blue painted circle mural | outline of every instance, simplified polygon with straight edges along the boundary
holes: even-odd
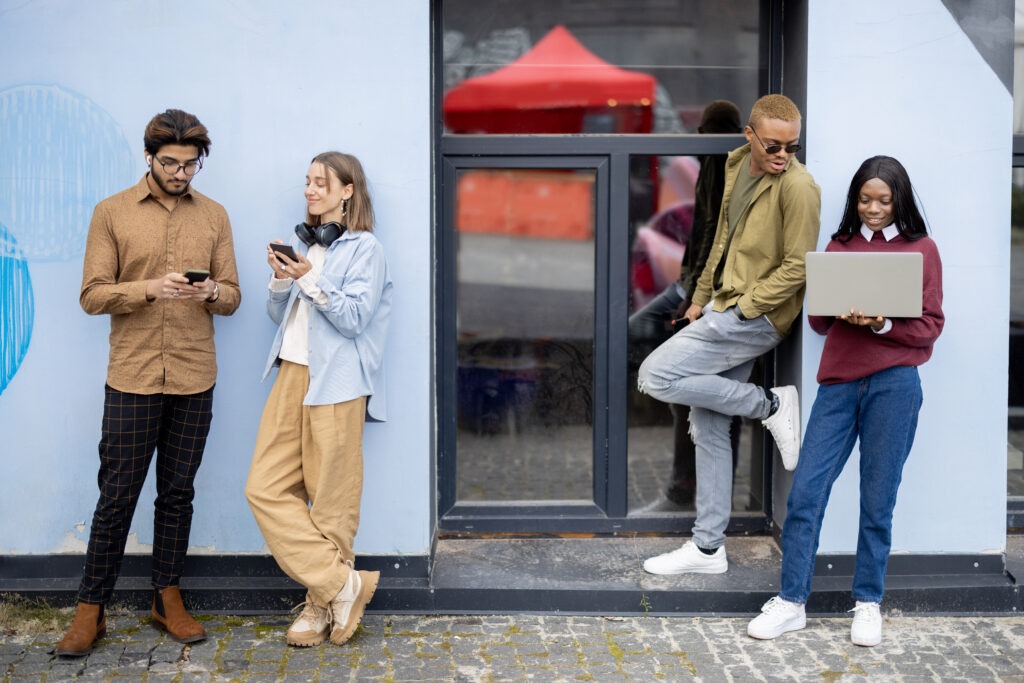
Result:
[[[22,363],[28,348],[33,326],[34,308],[31,283],[27,261],[17,244],[4,225],[0,224],[0,313],[2,317],[0,321],[0,395],[4,391]]]
[[[100,200],[133,184],[134,178],[132,149],[115,120],[103,109],[86,97],[55,85],[22,85],[0,91],[0,220],[17,239],[22,251],[29,260],[71,261],[82,255],[93,209]],[[141,138],[137,146],[141,154]]]

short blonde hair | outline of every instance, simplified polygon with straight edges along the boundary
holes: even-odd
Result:
[[[784,95],[778,94],[769,94],[758,99],[752,107],[749,122],[755,124],[766,118],[776,119],[789,122],[801,120],[801,114],[794,102]]]

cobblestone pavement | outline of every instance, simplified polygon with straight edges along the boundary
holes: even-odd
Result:
[[[368,615],[353,640],[343,647],[329,645],[306,649],[289,648],[283,643],[289,617],[211,617],[205,622],[211,638],[192,647],[178,645],[150,627],[148,617],[125,614],[108,617],[108,635],[90,656],[74,660],[52,656],[54,636],[9,636],[0,641],[0,676],[3,682],[80,680],[128,682],[261,681],[451,681],[456,682],[541,681],[960,681],[1024,681],[1024,617],[909,617],[886,614],[883,644],[873,648],[859,648],[849,642],[849,618],[809,619],[807,628],[772,641],[757,641],[745,636],[746,618],[539,616],[530,615],[460,616]]]

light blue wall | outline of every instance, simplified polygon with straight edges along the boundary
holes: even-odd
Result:
[[[1009,242],[1009,203],[1012,119],[1012,97],[940,0],[866,0],[854,3],[843,0],[810,1],[806,131],[809,167],[823,190],[821,249],[838,224],[850,179],[862,160],[876,154],[888,154],[903,161],[918,192],[943,260],[946,327],[921,375],[925,398],[914,448],[907,463],[894,520],[893,552],[993,552],[1005,548]],[[855,550],[858,509],[856,452],[835,487],[822,532],[820,552],[843,552]],[[804,328],[804,420],[817,387],[814,377],[821,351],[821,337]],[[972,29],[998,37],[1013,27],[1000,24]]]
[[[263,311],[267,276],[263,245],[272,238],[285,237],[304,214],[303,181],[310,157],[327,149],[340,149],[360,156],[369,176],[378,219],[377,232],[388,252],[396,287],[391,332],[387,350],[390,423],[368,425],[365,440],[365,482],[358,554],[426,554],[430,544],[430,380],[431,338],[429,20],[427,2],[323,1],[176,2],[43,0],[29,3],[0,0],[0,219],[0,272],[7,297],[18,284],[18,304],[4,300],[4,375],[0,376],[0,427],[3,474],[0,478],[0,555],[83,550],[96,497],[97,451],[107,353],[108,318],[85,316],[77,302],[88,217],[96,200],[135,182],[145,172],[141,133],[150,116],[171,106],[195,112],[210,130],[214,146],[194,187],[224,204],[232,220],[244,300],[234,317],[216,319],[219,370],[213,429],[198,480],[192,552],[262,552],[265,548],[242,494],[259,417],[270,384],[258,381],[274,329]],[[145,551],[152,538],[152,476],[133,525],[131,550]],[[15,346],[31,336],[23,359]]]
[[[212,154],[194,186],[224,204],[233,221],[244,300],[235,317],[216,320],[220,368],[213,432],[199,476],[192,552],[263,552],[263,542],[241,495],[257,423],[269,385],[258,381],[273,329],[263,313],[264,242],[287,233],[302,214],[302,181],[310,156],[336,147],[357,154],[366,166],[396,283],[395,310],[388,350],[389,424],[367,426],[364,501],[357,553],[427,553],[430,541],[431,332],[429,38],[428,3],[411,0],[383,3],[366,0],[233,3],[41,0],[30,3],[0,0],[0,300],[4,306],[0,384],[0,458],[0,555],[83,550],[93,504],[108,320],[83,314],[77,302],[86,224],[94,202],[142,176],[142,127],[155,112],[173,106],[196,112],[212,131]],[[1006,391],[1011,97],[939,0],[814,0],[810,4],[806,119],[807,162],[823,190],[823,245],[838,220],[850,176],[865,157],[882,152],[902,159],[916,184],[944,259],[947,327],[924,369],[925,406],[895,515],[894,551],[995,552],[1005,547]],[[857,539],[856,454],[834,491],[822,535],[821,552],[852,552]],[[804,329],[804,419],[813,396],[821,339]],[[140,551],[151,541],[152,482],[133,528]]]

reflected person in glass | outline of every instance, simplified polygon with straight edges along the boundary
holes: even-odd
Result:
[[[703,155],[699,157],[700,168],[695,185],[692,223],[680,268],[679,278],[643,307],[631,315],[628,322],[630,341],[654,339],[659,344],[673,334],[673,328],[689,322],[684,315],[690,304],[690,296],[705,265],[712,246],[723,196],[726,155]],[[663,495],[636,512],[642,514],[681,512],[692,507],[696,489],[695,447],[688,433],[689,406],[670,403],[674,430],[673,464],[669,481]],[[704,108],[697,131],[702,134],[738,134],[742,132],[739,108],[729,100],[714,100]],[[734,455],[738,444],[739,418],[735,418],[732,430],[732,443]]]

